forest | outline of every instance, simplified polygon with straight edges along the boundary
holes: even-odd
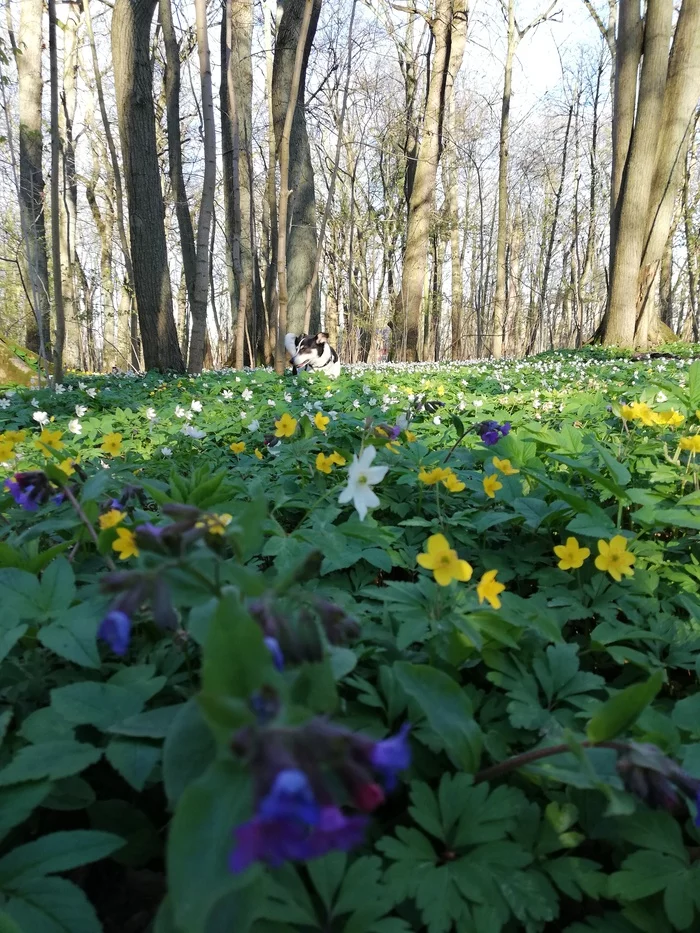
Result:
[[[198,372],[203,368],[284,363],[283,334],[324,330],[343,361],[440,360],[523,355],[595,341],[644,350],[672,337],[698,340],[700,184],[697,104],[700,93],[698,0],[635,2],[500,0],[446,0],[425,6],[379,0],[368,2],[118,0],[114,3],[6,0],[0,50],[2,92],[0,318],[3,336],[58,365],[92,371],[153,369]]]

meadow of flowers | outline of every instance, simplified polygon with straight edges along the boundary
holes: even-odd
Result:
[[[0,933],[467,933],[665,933],[700,929],[700,547],[700,364],[689,346],[670,357],[636,360],[596,350],[557,353],[520,361],[356,367],[331,383],[321,375],[278,376],[266,370],[208,373],[198,377],[70,375],[58,389],[0,387],[0,737]]]

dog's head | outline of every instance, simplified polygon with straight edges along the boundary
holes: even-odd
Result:
[[[291,358],[291,364],[300,369],[308,366],[312,368],[320,363],[324,357],[328,358],[330,351],[328,340],[328,333],[320,332],[315,335],[299,335],[287,334],[285,340],[285,346]]]

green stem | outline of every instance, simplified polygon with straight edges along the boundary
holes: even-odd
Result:
[[[76,513],[86,528],[99,553],[99,540],[95,529],[68,485],[65,485],[62,491],[71,504]],[[111,571],[116,571],[116,567],[109,555],[102,555],[105,562]]]
[[[543,759],[572,751],[570,745],[566,743],[544,748],[538,749],[520,754],[476,773],[474,780],[475,784],[500,778],[513,771]],[[582,748],[609,748],[621,753],[629,750],[629,743],[613,741],[593,742],[586,740],[580,743]]]

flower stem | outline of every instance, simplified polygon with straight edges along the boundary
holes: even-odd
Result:
[[[63,491],[78,516],[86,528],[99,553],[99,540],[95,529],[90,521],[68,485],[63,487]],[[116,571],[116,566],[109,555],[102,555],[105,562],[111,571]]]
[[[571,746],[565,742],[551,747],[537,749],[514,756],[506,760],[476,773],[474,777],[475,784],[500,778],[513,771],[543,759],[571,751]],[[628,743],[614,741],[592,742],[587,739],[580,743],[582,748],[609,748],[621,753],[630,749]]]

